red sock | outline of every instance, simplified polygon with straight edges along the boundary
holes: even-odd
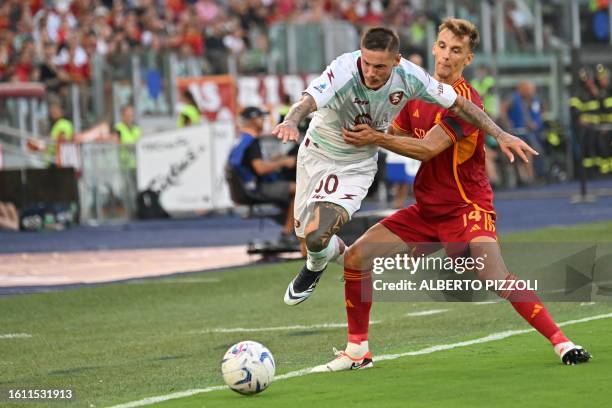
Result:
[[[372,303],[372,277],[370,271],[362,271],[344,268],[345,290],[345,305],[347,313],[348,327],[348,342],[359,344],[363,341],[368,340],[369,316]]]
[[[518,313],[534,328],[549,340],[553,346],[560,343],[569,341],[567,338],[556,324],[535,292],[531,290],[515,290],[513,291],[505,291],[497,294],[503,298],[507,299]],[[511,275],[506,279],[517,279]]]

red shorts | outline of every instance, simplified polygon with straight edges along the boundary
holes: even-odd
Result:
[[[417,205],[411,205],[410,207],[400,210],[385,218],[380,223],[412,247],[418,247],[420,253],[425,254],[436,251],[443,246],[449,256],[458,255],[465,252],[469,243],[475,238],[485,236],[497,240],[495,224],[496,214],[477,210],[468,206],[463,214],[446,218],[433,220],[427,219],[422,216]],[[436,245],[414,245],[423,243]]]

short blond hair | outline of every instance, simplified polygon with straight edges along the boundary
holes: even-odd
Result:
[[[480,35],[478,30],[476,26],[472,23],[466,20],[452,17],[446,17],[438,27],[438,34],[446,29],[450,30],[452,33],[458,37],[463,38],[467,36],[469,39],[470,50],[474,50],[480,42]]]

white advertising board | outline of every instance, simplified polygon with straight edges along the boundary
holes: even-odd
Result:
[[[159,192],[161,206],[168,212],[187,212],[226,208],[232,205],[224,178],[223,170],[235,137],[235,128],[232,122],[218,122],[213,124],[205,124],[161,133],[144,137],[137,143],[137,178],[139,191],[151,190]]]

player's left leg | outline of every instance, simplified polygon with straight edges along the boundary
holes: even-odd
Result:
[[[571,342],[557,325],[537,295],[533,290],[526,289],[522,290],[509,290],[495,292],[501,297],[509,301],[518,314],[540,333],[550,341],[555,351],[564,364],[576,364],[586,362],[592,357],[587,351]],[[503,260],[498,242],[492,236],[475,236],[470,241],[469,246],[471,258],[483,260],[484,266],[481,270],[475,269],[476,274],[480,280],[513,280],[517,278],[509,273]]]

